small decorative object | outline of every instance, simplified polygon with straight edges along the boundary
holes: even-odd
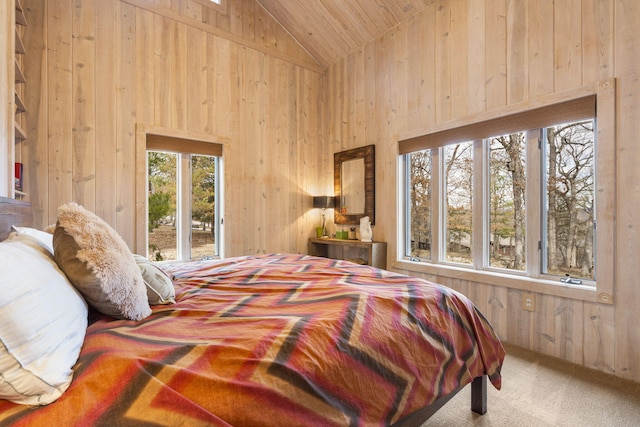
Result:
[[[22,191],[23,187],[23,164],[21,163],[16,162],[15,165],[15,190]]]
[[[349,240],[356,240],[356,227],[350,227],[348,236]]]
[[[338,239],[347,240],[348,238],[348,232],[344,230],[341,230],[336,232],[336,238]]]
[[[372,232],[371,223],[368,216],[366,216],[361,218],[360,223],[360,229],[361,241],[366,242],[372,242]]]

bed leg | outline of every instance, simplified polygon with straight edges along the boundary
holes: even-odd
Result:
[[[474,379],[471,385],[471,410],[481,415],[485,414],[487,410],[487,376],[483,375]]]

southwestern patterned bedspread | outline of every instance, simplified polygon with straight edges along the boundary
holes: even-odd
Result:
[[[494,386],[500,389],[504,350],[490,325],[469,300],[453,290],[415,278],[343,261],[290,254],[240,257],[217,261],[170,264],[165,269],[174,277],[177,304],[154,307],[152,315],[140,322],[117,320],[103,316],[89,326],[71,386],[54,404],[36,408],[0,401],[0,425],[117,426],[143,425],[220,426],[360,426],[389,425],[486,372]]]

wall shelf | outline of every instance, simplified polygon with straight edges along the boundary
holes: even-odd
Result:
[[[25,54],[26,50],[20,34],[17,27],[16,26],[15,33],[15,53],[20,54]]]
[[[19,113],[27,112],[26,107],[20,95],[16,92],[15,95],[16,112]]]
[[[20,0],[16,0],[15,4],[16,14],[16,23],[20,25],[26,26],[27,24],[26,17],[24,13],[24,9],[23,8]]]
[[[18,83],[25,83],[26,81],[26,77],[25,77],[21,68],[17,61],[15,63],[15,82]]]
[[[27,139],[27,137],[26,133],[22,128],[18,122],[15,122],[15,138],[16,142],[19,142]]]

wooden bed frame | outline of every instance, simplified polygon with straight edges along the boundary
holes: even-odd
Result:
[[[32,226],[32,220],[31,205],[27,202],[4,197],[0,197],[0,241],[5,240],[11,231],[11,226]],[[467,385],[463,385],[451,393],[438,399],[432,404],[405,417],[397,421],[393,426],[398,427],[415,427],[420,426]],[[480,377],[475,378],[471,384],[471,410],[476,413],[483,415],[487,410],[487,383],[488,377],[485,375]]]
[[[419,427],[441,408],[460,391],[467,386],[463,385],[447,395],[438,398],[434,403],[403,418],[393,424],[393,426],[412,427]],[[483,376],[475,378],[471,384],[471,410],[480,415],[484,415],[487,410],[487,389],[488,377],[484,374]]]

